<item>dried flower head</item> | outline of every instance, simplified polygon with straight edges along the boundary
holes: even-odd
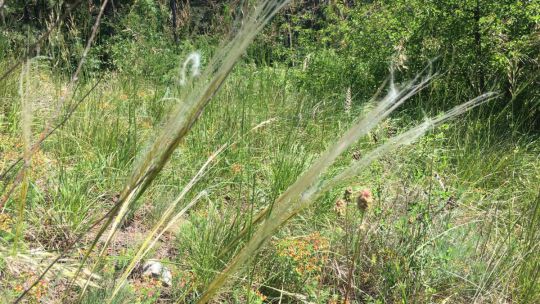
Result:
[[[344,199],[337,199],[335,203],[334,210],[339,216],[343,216],[345,215],[347,203],[346,202]]]
[[[364,211],[368,209],[373,200],[373,198],[370,190],[368,189],[364,189],[360,191],[359,192],[357,198],[357,206],[360,211]]]
[[[242,169],[243,169],[241,164],[235,163],[231,166],[231,169],[232,173],[236,175],[240,173],[241,171],[242,173]]]
[[[352,202],[353,189],[351,187],[347,187],[349,188],[346,188],[343,195],[343,199],[348,203]]]
[[[359,160],[361,157],[361,152],[359,150],[355,150],[354,152],[353,150],[352,157],[355,160]]]

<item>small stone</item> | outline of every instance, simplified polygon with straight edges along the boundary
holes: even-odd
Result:
[[[143,267],[143,276],[147,276],[155,278],[160,280],[163,286],[168,287],[172,285],[172,274],[168,268],[161,263],[157,261],[150,260],[145,263]]]
[[[172,274],[166,267],[162,273],[162,276],[161,281],[163,285],[163,286],[168,287],[172,285]]]

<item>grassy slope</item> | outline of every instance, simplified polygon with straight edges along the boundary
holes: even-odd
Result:
[[[285,226],[259,254],[252,265],[220,296],[219,301],[259,303],[264,296],[269,300],[325,302],[342,299],[347,289],[348,271],[355,246],[359,244],[361,252],[355,271],[352,294],[369,302],[469,302],[473,299],[486,302],[540,300],[538,281],[538,258],[534,256],[538,241],[540,166],[540,144],[537,140],[509,131],[486,127],[485,121],[472,115],[434,131],[415,145],[383,158],[349,186],[356,190],[367,188],[374,193],[375,201],[363,222],[354,204],[349,204],[340,215],[334,204],[346,189],[335,189],[311,208]],[[140,212],[132,215],[119,240],[115,242],[102,273],[105,287],[124,265],[135,245],[211,153],[225,143],[232,143],[183,204],[203,189],[209,193],[151,254],[166,261],[174,274],[174,288],[158,288],[150,281],[135,277],[125,290],[123,299],[153,302],[157,297],[180,299],[187,302],[197,298],[211,278],[222,269],[228,255],[218,255],[256,211],[273,201],[337,135],[342,133],[363,110],[361,100],[354,104],[351,114],[344,113],[345,93],[341,99],[316,100],[307,93],[297,90],[288,72],[282,69],[263,69],[242,65],[230,78],[154,184],[139,202],[143,205]],[[25,235],[24,248],[60,249],[109,209],[138,152],[142,150],[168,109],[177,101],[167,98],[167,88],[113,74],[94,91],[66,126],[49,140],[33,162],[24,226]],[[2,90],[2,108],[0,142],[0,163],[2,167],[21,151],[17,82],[13,79]],[[41,69],[32,74],[35,80],[32,102],[35,109],[34,130],[39,130],[55,95],[63,93],[61,83]],[[369,138],[364,139],[336,166],[346,166],[356,153],[363,153],[397,131],[413,123],[411,118],[404,114],[385,121]],[[6,259],[1,265],[0,296],[9,299],[36,274]],[[42,292],[34,292],[30,298],[54,301],[63,285],[61,281],[43,281]],[[86,302],[100,303],[107,290],[92,290]],[[15,221],[16,194],[7,206],[8,214]],[[12,226],[4,220],[3,240],[10,241]],[[269,124],[255,131],[249,130],[267,119]]]

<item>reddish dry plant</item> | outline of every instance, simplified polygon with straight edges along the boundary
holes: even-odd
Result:
[[[369,207],[373,201],[373,197],[371,191],[368,189],[364,189],[360,191],[359,192],[356,200],[358,209],[363,212],[365,212]]]

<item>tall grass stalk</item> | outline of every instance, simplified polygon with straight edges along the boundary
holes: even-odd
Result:
[[[289,1],[285,0],[266,0],[256,2],[253,11],[249,14],[232,40],[220,47],[215,55],[210,61],[208,66],[197,81],[186,84],[187,92],[183,94],[182,103],[175,108],[153,143],[136,164],[128,181],[121,193],[118,203],[114,206],[110,216],[98,232],[80,264],[82,268],[91,252],[96,246],[98,241],[108,228],[109,232],[98,255],[97,260],[92,268],[94,271],[99,264],[107,248],[128,211],[133,209],[133,204],[144,192],[163,168],[180,142],[187,134],[212,98],[221,86],[242,54],[268,21]],[[82,297],[86,289],[81,292]]]
[[[198,303],[207,303],[217,293],[231,275],[235,273],[253,257],[255,253],[277,229],[302,210],[316,201],[319,196],[332,187],[337,185],[366,167],[376,159],[387,154],[398,146],[412,143],[423,135],[430,129],[439,124],[467,111],[492,98],[495,94],[487,93],[454,108],[438,118],[428,119],[423,123],[395,137],[391,138],[388,142],[377,148],[340,174],[326,182],[319,180],[320,176],[336,159],[340,155],[381,120],[388,115],[400,104],[424,87],[429,82],[430,76],[416,84],[414,81],[398,91],[392,83],[389,93],[378,106],[351,128],[316,161],[294,184],[290,186],[274,205],[268,216],[254,232],[246,244],[232,259],[227,266],[208,286]]]
[[[157,224],[154,227],[151,232],[148,233],[144,241],[120,277],[108,303],[110,303],[118,293],[126,281],[129,275],[141,260],[156,243],[163,234],[166,231],[184,215],[198,200],[201,194],[198,195],[196,199],[194,199],[179,212],[175,215],[171,217],[172,214],[179,204],[200,179],[205,175],[209,166],[226,147],[226,145],[223,145],[215,152],[210,156],[197,173],[187,184],[182,191],[164,212]]]
[[[31,102],[25,93],[29,91],[30,83],[30,60],[24,66],[21,72],[19,84],[19,93],[21,100],[21,118],[22,134],[24,154],[24,162],[22,170],[21,168],[22,180],[17,210],[17,219],[13,249],[14,253],[18,252],[18,247],[23,231],[25,209],[27,197],[29,180],[28,182],[28,171],[31,165],[31,137],[32,111]]]

